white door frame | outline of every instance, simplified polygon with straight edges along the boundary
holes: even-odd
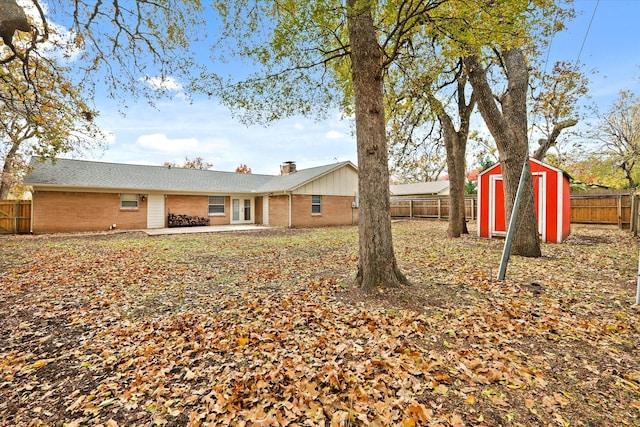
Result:
[[[230,224],[255,223],[255,204],[254,199],[256,198],[252,196],[238,195],[231,195],[230,208],[231,209],[230,216]],[[249,205],[248,207],[250,210],[249,214],[249,218],[245,218],[245,206],[246,201],[249,201]],[[234,202],[237,202],[237,211],[235,206]]]
[[[264,196],[262,197],[263,203],[263,214],[262,212],[263,218],[263,225],[269,225],[269,196]]]
[[[546,241],[546,181],[547,179],[546,172],[536,172],[531,174],[534,176],[538,176],[538,186],[537,223],[538,231],[543,241]],[[489,178],[489,195],[488,199],[489,207],[489,222],[488,226],[489,234],[489,238],[496,236],[506,237],[506,231],[495,231],[495,214],[496,204],[495,200],[496,196],[496,184],[498,180],[503,181],[503,176],[501,175],[491,175]],[[508,224],[505,223],[505,228],[508,228]],[[505,222],[507,217],[506,212],[505,213]],[[503,191],[504,189],[504,182],[503,184]]]
[[[147,195],[147,228],[162,228],[166,227],[165,204],[165,194],[154,194],[152,193]]]
[[[546,183],[547,177],[547,172],[536,172],[531,174],[534,176],[538,176],[538,210],[537,214],[538,222],[538,232],[543,242],[546,242],[547,233],[546,226],[547,222],[546,221],[546,200],[547,187]]]
[[[488,223],[489,238],[493,238],[495,236],[505,236],[507,231],[496,231],[495,227],[496,205],[496,189],[497,181],[503,181],[502,175],[489,175],[489,195],[488,199],[489,207],[489,225]],[[505,213],[505,222],[506,220],[506,211]],[[503,186],[504,189],[504,183]],[[506,223],[505,226],[506,229]]]

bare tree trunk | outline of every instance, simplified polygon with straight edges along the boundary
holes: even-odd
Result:
[[[12,146],[7,154],[4,159],[4,163],[2,173],[0,176],[0,200],[4,200],[8,198],[9,193],[16,180],[13,169],[15,158],[17,154],[18,149],[20,146],[20,140],[14,139]]]
[[[632,174],[635,165],[635,161],[626,161],[621,164],[620,167],[622,170],[629,184],[629,189],[630,187],[632,190],[636,190],[637,184]]]
[[[468,131],[465,133],[458,133],[457,138],[457,144],[454,151],[455,160],[457,164],[456,170],[460,173],[456,176],[457,186],[458,209],[457,221],[460,223],[460,230],[461,234],[469,234],[466,219],[466,211],[465,200],[466,196],[465,192],[466,170],[466,147],[468,136]]]
[[[505,208],[508,224],[510,218],[524,162],[528,160],[528,148],[526,102],[528,83],[528,71],[526,61],[521,50],[515,48],[502,52],[502,58],[508,78],[508,86],[506,91],[499,99],[501,110],[497,105],[494,95],[489,85],[486,71],[476,56],[472,55],[464,59],[468,75],[478,101],[478,106],[482,116],[496,142],[502,167],[505,196]],[[533,257],[541,257],[541,252],[535,210],[532,176],[529,172],[525,178],[525,189],[516,225],[516,229],[511,254]]]
[[[575,119],[568,119],[555,124],[551,133],[548,138],[541,139],[539,142],[539,146],[531,157],[542,162],[547,153],[550,148],[556,146],[557,140],[563,130],[570,127],[574,126],[579,122]]]
[[[5,177],[9,176],[8,168],[8,164],[5,160],[5,162],[2,173],[0,183],[0,200],[7,200],[10,189],[9,183],[5,181]]]
[[[359,175],[359,194],[360,198],[359,219],[359,263],[356,283],[369,292],[379,286],[393,287],[409,283],[398,267],[393,249],[389,195],[389,175],[383,97],[382,51],[378,43],[371,13],[371,0],[347,0],[348,27],[351,49],[352,75],[355,97],[355,114]]]
[[[456,238],[468,233],[466,221],[464,184],[466,176],[466,148],[469,131],[471,114],[475,106],[475,97],[472,93],[468,105],[465,94],[465,89],[467,82],[466,77],[460,76],[457,80],[457,104],[460,127],[457,131],[452,119],[445,110],[444,106],[441,101],[434,96],[429,90],[427,94],[431,106],[436,112],[443,131],[446,150],[447,164],[450,184],[449,199],[450,204],[447,236]]]
[[[4,42],[8,47],[13,45],[12,39],[15,31],[22,31],[27,32],[31,30],[25,13],[22,7],[18,5],[15,0],[2,0],[0,3],[0,38],[2,38]]]
[[[440,118],[440,123],[443,128],[448,172],[449,178],[449,218],[448,223],[447,236],[457,238],[463,234],[463,223],[466,227],[466,221],[464,217],[464,209],[461,209],[461,205],[464,206],[464,179],[465,175],[464,156],[464,148],[460,146],[460,139],[449,116],[443,114]],[[462,156],[462,162],[460,161]]]

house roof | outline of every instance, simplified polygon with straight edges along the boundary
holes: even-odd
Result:
[[[340,168],[347,166],[358,169],[349,161],[306,169],[301,169],[286,176],[274,175],[250,174],[159,166],[138,165],[65,159],[51,160],[33,156],[30,163],[31,172],[25,178],[24,184],[41,187],[63,187],[115,189],[143,191],[189,192],[204,193],[259,193],[292,191],[309,182]]]
[[[428,182],[410,184],[390,185],[390,191],[392,196],[424,195],[431,194],[440,194],[447,191],[449,188],[449,181],[434,181]]]

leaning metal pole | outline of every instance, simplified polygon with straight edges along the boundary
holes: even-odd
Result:
[[[524,187],[526,173],[528,175],[530,164],[528,156],[525,160],[521,174],[518,187],[510,218],[500,263],[497,280],[505,280],[506,271],[513,239],[516,229],[516,222],[519,210],[519,206],[522,198],[522,194]]]

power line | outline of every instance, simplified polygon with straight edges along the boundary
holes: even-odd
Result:
[[[584,47],[593,22],[595,17],[598,6],[601,0],[597,0],[586,32],[584,37],[577,57],[575,62],[574,67],[577,67]]]

